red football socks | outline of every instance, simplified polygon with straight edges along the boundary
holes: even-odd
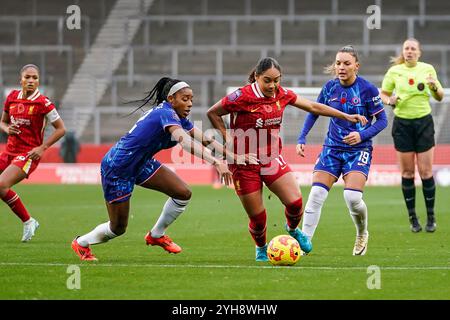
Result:
[[[250,233],[257,246],[260,247],[264,246],[266,243],[266,222],[267,218],[266,214],[266,210],[263,211],[257,215],[252,217],[249,217],[250,221],[248,227]]]
[[[13,190],[9,189],[5,196],[2,199],[11,209],[24,223],[30,219],[30,216],[19,197]]]
[[[285,214],[287,221],[288,227],[292,230],[296,229],[300,222],[303,213],[302,206],[302,198],[300,198],[288,205],[286,205],[285,210]]]

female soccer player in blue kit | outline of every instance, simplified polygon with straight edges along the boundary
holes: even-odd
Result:
[[[325,83],[317,101],[349,114],[358,114],[363,115],[370,121],[365,126],[335,118],[331,118],[327,135],[313,172],[313,182],[306,206],[303,221],[303,232],[311,239],[319,222],[322,207],[328,195],[329,190],[342,174],[345,183],[344,198],[355,225],[357,234],[353,251],[353,255],[362,255],[366,254],[369,235],[367,228],[367,208],[363,198],[363,190],[368,176],[372,155],[372,138],[387,127],[387,119],[378,90],[374,85],[357,75],[359,64],[357,52],[352,46],[345,46],[338,51],[335,62],[327,69],[337,77]],[[319,116],[308,114],[298,140],[297,154],[304,156],[306,137]],[[376,117],[376,122],[372,123],[373,117]]]
[[[180,253],[182,249],[165,234],[167,227],[177,219],[184,211],[191,197],[191,192],[187,184],[183,181],[172,171],[152,157],[162,149],[169,149],[180,143],[183,149],[213,164],[221,177],[227,185],[231,183],[231,174],[225,163],[214,158],[210,151],[197,142],[206,143],[202,132],[194,126],[187,118],[192,106],[193,92],[187,83],[165,77],[160,79],[143,101],[143,106],[153,99],[157,105],[145,113],[128,132],[110,149],[101,162],[101,173],[103,190],[109,217],[109,221],[99,225],[92,231],[82,236],[75,238],[72,242],[72,248],[81,260],[97,260],[90,250],[90,245],[106,242],[125,233],[128,221],[131,194],[135,185],[165,193],[169,197],[156,224],[145,237],[146,245],[158,245],[170,253]]]

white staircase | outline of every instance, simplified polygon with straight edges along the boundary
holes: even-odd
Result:
[[[73,78],[64,95],[61,102],[60,114],[65,123],[67,129],[75,132],[78,138],[81,136],[89,121],[97,105],[106,91],[111,81],[112,76],[120,64],[141,23],[139,16],[145,15],[153,2],[153,0],[117,0],[104,24],[98,34],[96,39]]]

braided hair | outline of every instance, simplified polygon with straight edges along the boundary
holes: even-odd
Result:
[[[149,103],[152,103],[153,106],[158,105],[164,101],[167,100],[167,96],[172,86],[181,81],[181,80],[169,78],[170,77],[162,77],[155,85],[147,94],[144,98],[128,102],[129,103],[134,103],[138,102],[142,104],[129,114],[132,114],[143,107]]]

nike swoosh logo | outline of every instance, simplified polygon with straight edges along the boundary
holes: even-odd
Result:
[[[414,198],[406,198],[405,201],[409,201],[414,200]]]
[[[252,109],[249,111],[252,112],[252,113],[257,111],[257,110],[261,108],[259,107]]]
[[[329,100],[330,102],[335,101],[339,100],[337,99],[339,98],[333,98]]]
[[[425,198],[427,201],[434,200],[434,197],[430,198]]]

